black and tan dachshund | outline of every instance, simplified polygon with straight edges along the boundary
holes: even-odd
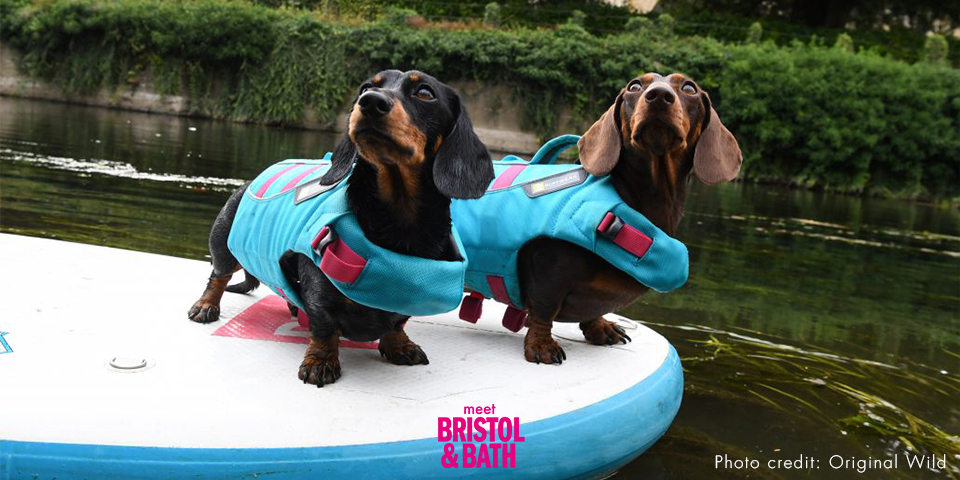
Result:
[[[691,172],[708,185],[731,180],[738,174],[742,154],[734,137],[723,125],[712,107],[710,98],[695,82],[679,73],[664,77],[654,73],[648,73],[631,81],[620,93],[611,107],[583,136],[579,144],[581,163],[593,175],[611,175],[614,187],[624,201],[672,237],[683,214],[687,183]],[[607,345],[630,340],[624,330],[601,316],[630,304],[647,291],[647,287],[590,251],[562,240],[543,238],[530,241],[519,252],[518,264],[523,304],[529,313],[524,348],[526,360],[539,363],[560,363],[567,357],[560,345],[551,337],[553,321],[578,323],[586,339],[593,344]]]
[[[348,201],[366,238],[380,247],[410,256],[451,261],[461,258],[451,238],[450,198],[476,198],[482,195],[494,176],[489,154],[477,135],[456,91],[426,74],[414,71],[383,70],[362,84],[349,117],[348,128],[333,152],[331,168],[320,181],[325,184],[336,183],[353,169],[346,188]],[[357,341],[380,340],[380,353],[395,365],[428,364],[427,355],[404,333],[403,326],[410,317],[353,303],[334,286],[311,259],[297,253],[283,266],[290,284],[297,286],[309,320],[311,340],[299,370],[299,379],[319,387],[334,382],[342,375],[337,350],[340,336]],[[247,272],[244,282],[227,287],[231,275],[243,268],[227,248],[227,240],[245,186],[231,195],[213,225],[209,241],[213,267],[205,292],[187,313],[190,319],[204,324],[219,319],[219,303],[224,291],[247,293],[260,283]]]

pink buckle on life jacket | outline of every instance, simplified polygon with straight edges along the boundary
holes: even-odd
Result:
[[[471,291],[469,296],[463,298],[459,314],[459,318],[470,323],[477,323],[482,313],[482,303],[484,299],[483,295],[477,292]]]
[[[611,212],[607,212],[597,229],[600,234],[609,239],[622,248],[639,258],[643,257],[647,253],[653,242],[651,238],[633,227],[624,223],[621,219]]]
[[[311,246],[317,254],[321,256],[320,269],[330,278],[342,283],[351,284],[358,278],[366,264],[366,260],[361,257],[337,236],[333,232],[329,227],[324,226],[312,242]]]
[[[509,330],[516,333],[517,332],[524,327],[527,316],[527,312],[508,305],[502,320],[502,325]]]

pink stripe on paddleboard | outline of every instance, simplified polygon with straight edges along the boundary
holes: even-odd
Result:
[[[292,170],[300,167],[305,164],[299,163],[287,167],[279,172],[275,174],[260,186],[255,194],[256,197],[262,197],[271,185],[282,176],[288,172]]]
[[[490,189],[493,190],[509,187],[517,177],[528,165],[512,165],[505,170],[501,175],[497,177]]]
[[[296,321],[292,319],[284,299],[275,295],[269,295],[245,309],[227,323],[215,331],[212,335],[220,337],[229,337],[285,343],[310,344],[310,337],[308,323],[301,309],[298,313],[298,317]],[[377,342],[357,342],[340,338],[340,347],[362,349],[375,350],[379,347]]]
[[[320,168],[321,166],[317,165],[301,173],[294,178],[283,187],[279,193],[285,192],[293,188],[302,180]]]

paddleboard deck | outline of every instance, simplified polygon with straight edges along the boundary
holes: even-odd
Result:
[[[603,476],[644,452],[667,429],[680,405],[683,375],[675,351],[663,337],[638,323],[615,316],[634,341],[626,345],[602,347],[586,344],[576,324],[555,324],[554,333],[569,358],[560,366],[530,364],[523,359],[523,336],[500,327],[503,306],[489,300],[477,325],[458,320],[456,313],[410,319],[405,330],[428,354],[430,365],[398,366],[386,362],[373,345],[343,341],[340,356],[343,374],[336,383],[320,389],[296,379],[308,335],[288,313],[284,302],[264,287],[248,295],[224,294],[220,321],[205,325],[189,322],[185,313],[200,294],[211,268],[204,262],[131,251],[13,235],[0,235],[0,261],[5,273],[0,280],[0,418],[0,479],[39,478],[237,478],[273,474],[268,478],[440,478],[587,478]],[[464,417],[465,407],[495,406],[495,416],[518,418],[524,441],[516,444],[515,468],[443,468],[443,442],[438,441],[438,417]]]

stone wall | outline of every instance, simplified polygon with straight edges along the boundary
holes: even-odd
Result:
[[[184,115],[189,111],[190,100],[188,96],[174,95],[161,95],[155,92],[149,71],[141,75],[136,83],[122,85],[114,89],[104,89],[88,95],[69,95],[55,85],[28,76],[18,69],[19,53],[8,46],[0,44],[0,95],[49,100],[170,115]],[[476,132],[491,150],[521,154],[533,154],[540,144],[536,135],[521,128],[521,112],[519,103],[511,100],[511,91],[506,87],[486,85],[478,82],[451,82],[451,86],[458,90],[472,119]],[[341,114],[333,124],[319,121],[309,109],[295,127],[328,131],[342,131],[346,122],[346,114]],[[561,124],[570,124],[569,114],[563,114]],[[346,104],[342,110],[347,111]]]

